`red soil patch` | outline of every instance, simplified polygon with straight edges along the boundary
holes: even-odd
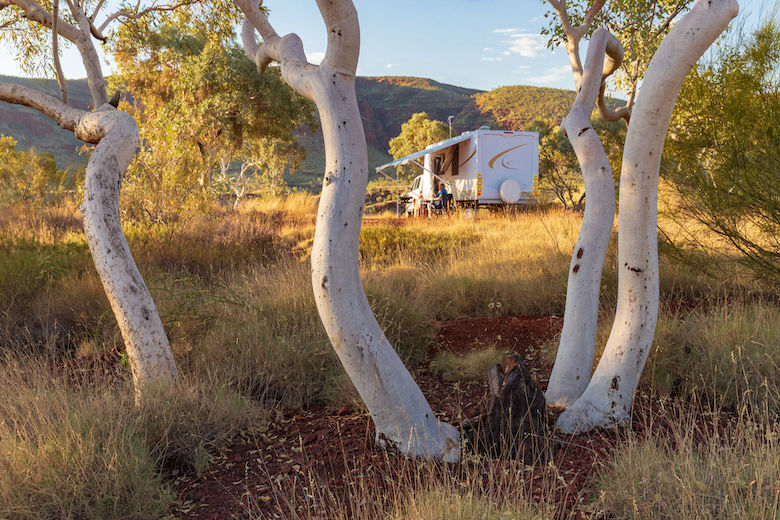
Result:
[[[391,502],[394,495],[413,485],[420,476],[418,462],[383,452],[374,445],[374,430],[368,414],[345,407],[333,416],[321,410],[302,413],[288,412],[275,421],[266,433],[240,442],[211,464],[207,472],[199,477],[187,476],[178,478],[174,484],[181,501],[178,513],[184,519],[273,518],[324,518],[323,504],[350,517],[355,513],[347,508],[362,496],[380,497]],[[585,518],[584,507],[595,491],[594,478],[603,465],[610,460],[621,437],[620,429],[612,429],[576,436],[560,436],[556,439],[552,464],[541,464],[531,467],[515,461],[488,461],[463,463],[459,466],[434,465],[427,478],[434,478],[437,471],[453,474],[483,472],[501,480],[500,475],[524,475],[525,492],[556,506],[555,518]],[[461,353],[493,344],[524,356],[530,369],[546,377],[538,383],[544,387],[549,369],[539,358],[538,345],[560,333],[562,319],[555,317],[519,317],[470,318],[440,324],[438,349]],[[482,412],[487,394],[486,384],[446,383],[426,371],[414,375],[421,388],[441,419],[455,424]],[[673,419],[663,410],[663,404],[639,392],[635,400],[632,429],[638,432],[670,430]],[[556,414],[552,413],[550,419],[551,426]]]

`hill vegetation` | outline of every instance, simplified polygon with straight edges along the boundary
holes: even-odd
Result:
[[[424,111],[433,119],[445,121],[449,115],[454,115],[453,133],[460,133],[485,125],[500,129],[523,130],[535,119],[543,119],[556,126],[567,112],[575,97],[574,91],[519,85],[501,87],[488,92],[441,83],[426,78],[393,76],[377,77],[359,77],[356,84],[357,94],[368,144],[370,169],[391,160],[387,152],[390,139],[400,134],[400,127],[415,113]],[[69,132],[60,131],[55,122],[33,110],[0,103],[0,134],[10,135],[17,139],[21,151],[34,147],[53,153],[61,168],[78,160],[77,152],[82,144]],[[318,192],[324,166],[324,150],[321,133],[302,130],[297,138],[306,151],[306,157],[297,173],[286,180],[292,187]],[[89,104],[88,88],[85,80],[69,80],[69,90],[76,106],[86,108]],[[1,77],[2,80],[35,86],[57,95],[57,83],[23,78]]]

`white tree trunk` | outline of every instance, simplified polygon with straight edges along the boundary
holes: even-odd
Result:
[[[557,354],[546,393],[547,404],[564,408],[570,406],[585,391],[591,376],[595,347],[600,287],[603,266],[613,226],[615,205],[614,186],[611,167],[597,132],[591,126],[590,117],[599,96],[606,52],[615,56],[620,45],[616,38],[602,28],[594,32],[589,44],[583,74],[579,83],[577,97],[571,110],[561,125],[572,145],[582,170],[587,196],[583,221],[570,266],[563,326]]]
[[[300,39],[294,35],[279,37],[252,1],[236,0],[250,22],[266,40],[261,47],[257,47],[251,25],[245,24],[242,34],[245,49],[261,71],[272,60],[280,61],[283,78],[299,93],[315,101],[320,114],[326,151],[326,169],[320,201],[312,254],[312,280],[316,302],[323,323],[336,352],[367,407],[375,424],[377,439],[381,444],[392,443],[405,455],[429,457],[455,463],[460,457],[459,431],[453,426],[439,422],[419,388],[384,335],[371,310],[362,287],[358,262],[358,246],[368,172],[365,136],[355,94],[355,76],[360,40],[357,14],[350,0],[317,0],[328,31],[328,45],[326,55],[319,67],[307,63]]]
[[[131,116],[104,104],[100,110],[82,115],[75,128],[75,135],[84,141],[97,143],[86,168],[84,199],[81,208],[85,233],[92,257],[124,339],[132,372],[137,398],[142,399],[145,385],[175,382],[178,377],[173,355],[158,312],[145,283],[132,257],[121,226],[119,208],[122,177],[134,155],[139,142],[139,129]]]
[[[137,399],[142,399],[145,385],[152,383],[170,383],[178,379],[174,358],[155,305],[131,255],[121,227],[119,209],[121,180],[139,144],[139,132],[136,124],[130,115],[105,105],[95,112],[88,112],[70,107],[59,100],[34,89],[20,85],[0,83],[0,100],[33,108],[56,120],[63,128],[72,130],[79,139],[97,145],[86,167],[85,192],[81,209],[86,237],[98,272],[120,328],[126,347],[135,385]]]
[[[326,158],[326,172],[320,201],[312,254],[312,279],[318,310],[338,356],[370,412],[380,441],[385,438],[397,444],[402,453],[411,456],[433,457],[453,462],[459,459],[459,433],[453,426],[439,422],[421,391],[384,335],[371,310],[362,287],[358,265],[358,246],[368,172],[365,138],[354,90],[354,79],[323,68],[320,72],[327,87],[317,101],[325,140]]]
[[[658,178],[662,148],[672,111],[682,83],[691,68],[738,12],[737,0],[700,0],[671,30],[650,62],[632,114],[624,150],[620,190],[619,235],[618,246],[619,290],[615,321],[603,355],[586,390],[575,403],[559,417],[558,426],[565,432],[579,432],[628,420],[634,393],[652,343],[658,312],[659,282],[657,247],[657,200]]]

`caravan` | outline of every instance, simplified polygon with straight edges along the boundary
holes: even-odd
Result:
[[[461,135],[432,145],[423,150],[378,167],[377,172],[382,173],[385,168],[413,163],[423,168],[423,173],[414,179],[411,188],[401,200],[406,203],[406,212],[416,214],[429,207],[436,196],[438,186],[443,183],[456,206],[467,207],[489,206],[498,207],[535,203],[538,196],[538,133],[495,130],[484,127],[474,131],[466,132]],[[417,161],[423,157],[423,165]]]

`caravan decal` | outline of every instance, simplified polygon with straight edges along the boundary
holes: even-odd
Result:
[[[489,161],[488,166],[492,169],[496,160],[508,153],[518,148],[526,146],[531,143],[524,143],[511,148],[504,151],[500,153],[495,156]],[[517,169],[519,168],[514,168],[507,164],[502,159],[502,167],[509,169]]]

